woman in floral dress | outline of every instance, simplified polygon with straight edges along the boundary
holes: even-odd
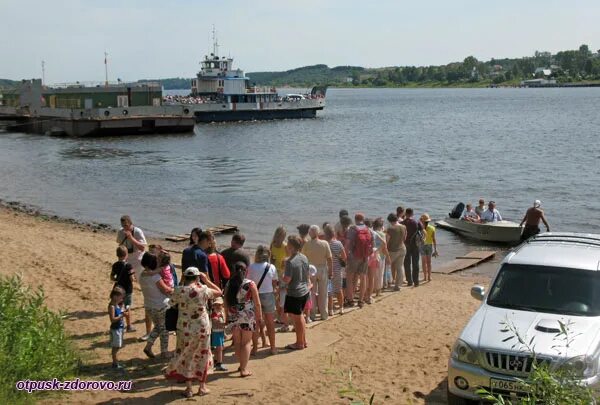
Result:
[[[237,262],[234,266],[230,280],[225,291],[225,300],[228,312],[228,321],[232,330],[234,344],[236,357],[240,363],[239,369],[241,377],[247,377],[253,374],[247,368],[251,350],[252,338],[253,334],[257,327],[257,319],[262,319],[261,306],[258,290],[254,282],[245,278],[246,272],[246,265],[242,262]]]
[[[196,267],[188,267],[184,273],[183,285],[177,287],[171,297],[171,304],[180,306],[177,324],[177,344],[175,354],[166,368],[165,375],[166,379],[173,379],[179,382],[185,381],[186,389],[182,395],[187,398],[193,397],[192,386],[193,381],[198,381],[200,385],[197,395],[205,395],[210,391],[206,386],[208,374],[212,372],[213,364],[212,354],[210,350],[210,342],[211,330],[209,316],[207,310],[208,301],[222,295],[221,290],[209,280],[206,274],[200,272]],[[199,279],[203,284],[198,283]]]

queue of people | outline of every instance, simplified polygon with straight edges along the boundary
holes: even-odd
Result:
[[[146,333],[139,339],[146,342],[143,352],[147,357],[168,361],[165,378],[187,383],[182,396],[191,397],[194,381],[199,384],[197,395],[208,395],[207,376],[215,371],[227,371],[223,359],[226,335],[231,336],[240,377],[250,377],[249,360],[261,348],[268,348],[273,355],[277,353],[276,332],[295,331],[295,342],[284,347],[288,350],[303,350],[308,347],[305,324],[318,320],[326,320],[335,313],[344,314],[344,308],[367,305],[386,288],[397,291],[404,285],[418,287],[421,281],[431,281],[431,257],[438,254],[434,228],[428,215],[423,213],[416,221],[413,209],[398,207],[397,211],[387,216],[387,228],[382,218],[370,219],[357,212],[352,219],[346,210],[341,210],[337,224],[325,223],[321,226],[304,224],[298,226],[298,235],[288,235],[283,225],[276,229],[270,244],[259,245],[252,259],[244,247],[245,237],[240,234],[233,235],[229,248],[218,251],[214,235],[195,227],[190,233],[189,246],[182,251],[181,272],[177,273],[168,252],[158,245],[148,246],[143,232],[127,215],[121,218],[122,229],[118,233],[117,262],[113,265],[111,276],[114,283],[108,308],[110,321],[113,368],[119,369],[118,352],[123,345],[123,333],[135,332],[130,312],[134,282],[140,285],[144,302]],[[169,353],[168,342],[170,327],[177,335],[176,351]],[[160,340],[160,354],[154,354],[153,347],[156,340]],[[420,278],[420,262],[424,277]]]

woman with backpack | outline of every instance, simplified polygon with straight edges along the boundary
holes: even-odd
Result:
[[[346,250],[348,254],[347,283],[346,295],[350,306],[353,306],[354,294],[354,290],[358,283],[360,283],[359,299],[358,303],[359,307],[363,307],[368,291],[367,286],[368,260],[373,252],[373,237],[370,229],[364,223],[365,216],[361,213],[355,214],[355,225],[349,228],[347,235]]]

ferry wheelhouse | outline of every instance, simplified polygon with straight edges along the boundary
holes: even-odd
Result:
[[[241,69],[233,69],[233,58],[220,57],[211,52],[201,63],[201,69],[196,78],[192,79],[191,90],[192,97],[206,97],[217,102],[238,103],[274,102],[279,100],[278,94],[276,88],[272,87],[250,86],[250,80]]]

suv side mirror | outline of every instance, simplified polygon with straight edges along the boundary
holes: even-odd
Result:
[[[471,296],[476,299],[480,301],[482,301],[485,295],[485,287],[484,287],[480,285],[476,285],[471,288]]]

